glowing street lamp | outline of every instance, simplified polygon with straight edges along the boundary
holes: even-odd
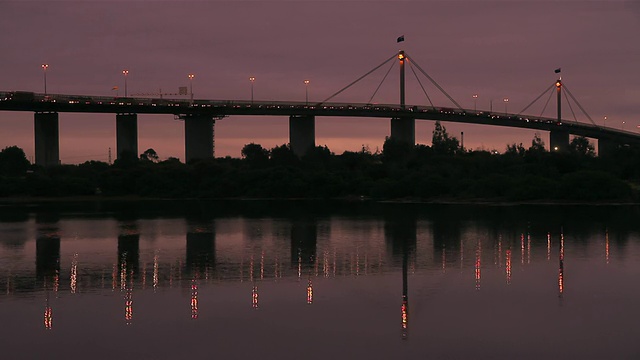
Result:
[[[129,72],[130,71],[126,69],[122,71],[122,73],[124,76],[124,82],[125,86],[124,91],[124,96],[127,97],[127,77]]]
[[[46,76],[47,70],[49,66],[48,64],[42,64],[41,66],[43,70],[44,80],[44,94],[46,97],[47,93],[47,83]]]
[[[474,100],[474,112],[478,111],[477,110],[477,102],[478,94],[473,94],[472,97]]]
[[[196,76],[193,74],[188,74],[188,77],[190,81],[190,99],[192,104],[193,102],[193,88],[192,86],[193,82],[193,78]]]
[[[606,127],[607,116],[604,116],[604,123],[603,127]]]
[[[622,130],[624,130],[624,126],[626,122],[624,121],[622,121]]]
[[[509,98],[505,97],[504,99],[503,97],[503,101],[505,105],[505,117],[507,114],[507,107],[509,100]]]
[[[307,106],[308,104],[308,86],[310,82],[310,80],[304,80],[305,87],[306,101]]]
[[[251,76],[250,78],[249,76],[249,80],[251,84],[251,104],[253,104],[254,98],[254,87],[255,77]]]

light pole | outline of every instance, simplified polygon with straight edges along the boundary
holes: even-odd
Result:
[[[251,103],[253,106],[254,96],[254,87],[255,77],[251,76],[250,78],[249,76],[249,80],[251,84]]]
[[[473,94],[472,97],[474,100],[474,112],[477,112],[477,102],[478,94]]]
[[[607,116],[604,116],[604,122],[603,127],[606,127],[606,124]]]
[[[305,88],[305,93],[306,105],[308,105],[308,86],[310,82],[309,80],[304,80]]]
[[[193,102],[193,90],[192,86],[193,82],[193,78],[196,76],[193,74],[188,74],[188,77],[190,81],[190,99],[192,104]]]
[[[622,121],[622,130],[624,130],[624,126],[626,122],[624,121]]]
[[[505,117],[507,114],[507,107],[509,100],[509,98],[505,97],[504,99],[503,97],[503,101],[505,105]]]
[[[44,82],[44,94],[46,97],[47,93],[47,82],[46,78],[47,68],[50,66],[47,64],[42,64],[41,66],[43,70]]]
[[[122,71],[122,72],[124,76],[124,82],[125,86],[124,91],[124,97],[127,97],[127,78],[129,71],[126,69]]]

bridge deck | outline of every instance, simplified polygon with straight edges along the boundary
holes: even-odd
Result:
[[[588,124],[564,120],[560,123],[556,119],[536,116],[440,107],[430,107],[414,105],[401,106],[397,104],[327,103],[315,103],[275,101],[209,100],[198,99],[193,100],[127,97],[115,97],[51,94],[47,95],[27,92],[0,92],[0,110],[11,111],[108,113],[169,114],[180,116],[201,114],[216,117],[224,117],[234,115],[277,116],[309,115],[314,116],[380,118],[411,118],[419,120],[431,120],[523,128],[547,131],[563,130],[572,134],[594,138],[605,138],[614,139],[618,141],[636,143],[640,142],[640,134]]]

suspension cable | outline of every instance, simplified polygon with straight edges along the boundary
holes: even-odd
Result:
[[[420,67],[418,63],[414,61],[412,57],[409,57],[405,52],[405,56],[412,62],[413,62],[420,72],[430,80],[448,99],[456,106],[461,110],[464,110],[444,89],[432,78]]]
[[[422,90],[428,100],[431,105],[431,106],[435,111],[435,107],[429,96],[419,78],[416,73],[411,61],[409,61],[410,68],[412,71]]]
[[[591,122],[594,126],[598,127],[593,120],[577,100],[566,86],[566,85],[563,84],[569,95],[577,105],[579,108],[584,114]]]
[[[392,63],[387,72],[378,86],[369,100],[368,103],[371,103],[373,99],[377,93],[387,77],[390,72],[393,68],[395,64],[393,63]]]
[[[537,97],[528,105],[522,110],[516,115],[518,115],[522,114],[525,111],[536,102],[548,91],[555,85],[555,83],[553,84],[547,88]]]
[[[563,93],[571,111],[575,122],[578,123],[578,121],[568,97],[566,92],[563,92]]]
[[[543,117],[542,116],[548,105],[553,94],[553,90],[549,92],[549,96],[543,108],[540,113],[539,117]]]
[[[394,54],[393,56],[386,60],[381,64],[371,70],[354,81],[348,85],[321,102],[317,103],[317,106],[321,105],[331,99],[338,95],[344,91],[367,76],[386,64],[388,62],[396,58],[398,54]]]

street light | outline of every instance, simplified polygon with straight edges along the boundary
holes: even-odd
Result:
[[[304,80],[305,88],[305,93],[306,103],[308,106],[308,86],[310,82],[309,80]]]
[[[190,81],[190,99],[192,104],[193,102],[193,90],[192,86],[193,82],[193,78],[196,76],[193,74],[188,74],[188,77]]]
[[[624,126],[626,122],[624,121],[622,121],[622,130],[624,130]]]
[[[251,104],[253,104],[254,98],[254,88],[253,88],[255,80],[255,77],[251,76],[250,78],[249,76],[249,80],[251,84]]]
[[[127,78],[129,71],[125,69],[122,72],[124,76],[124,82],[125,86],[124,91],[124,97],[127,97]]]
[[[507,107],[509,100],[509,98],[505,98],[507,97],[503,98],[503,101],[505,105],[505,117],[507,114]]]
[[[603,127],[606,127],[606,124],[607,116],[604,116],[604,123]]]
[[[47,64],[42,64],[41,66],[43,70],[44,80],[44,94],[46,97],[47,93],[47,83],[46,76],[47,68],[50,66]]]
[[[474,100],[474,112],[478,111],[477,110],[477,102],[478,94],[473,94],[472,97]]]

